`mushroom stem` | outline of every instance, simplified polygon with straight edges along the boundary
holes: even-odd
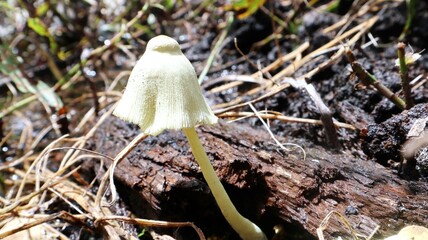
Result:
[[[188,140],[194,156],[200,167],[204,177],[220,209],[225,218],[232,227],[240,236],[243,240],[263,240],[267,239],[266,237],[259,227],[240,214],[231,201],[224,188],[217,176],[199,139],[198,135],[193,127],[191,128],[184,128],[182,129]]]

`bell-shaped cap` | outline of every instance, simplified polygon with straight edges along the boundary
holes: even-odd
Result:
[[[151,39],[148,43],[144,54],[138,61],[131,73],[125,90],[113,114],[122,119],[137,124],[147,134],[152,135],[156,135],[167,129],[178,130],[184,128],[190,128],[200,124],[212,124],[217,123],[217,118],[213,113],[202,94],[194,68],[190,62],[181,51],[179,44],[173,39],[167,36],[161,35]]]

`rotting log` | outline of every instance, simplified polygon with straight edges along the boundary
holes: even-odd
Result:
[[[234,124],[221,123],[210,127],[200,127],[198,131],[205,149],[226,189],[240,212],[263,228],[267,235],[272,236],[274,226],[279,224],[284,227],[287,239],[293,239],[293,235],[299,235],[305,239],[315,239],[316,229],[330,211],[335,210],[347,218],[357,233],[368,235],[379,225],[378,237],[391,235],[407,224],[428,225],[428,183],[420,181],[408,181],[401,179],[390,170],[372,161],[353,156],[352,152],[334,153],[304,141],[288,138],[279,138],[280,142],[300,142],[306,151],[307,157],[304,161],[301,151],[284,152],[274,144],[267,132],[242,123]],[[121,197],[139,217],[173,221],[192,221],[204,231],[206,235],[228,233],[231,239],[237,239],[221,215],[196,163],[193,158],[183,133],[179,131],[170,131],[146,139],[119,164],[115,172],[115,182]],[[103,124],[92,141],[90,148],[113,157],[140,132],[137,127],[112,117],[108,124]],[[345,227],[334,218],[325,232],[325,236],[339,235],[349,236]],[[99,169],[96,161],[87,161],[85,169],[95,171]],[[184,234],[191,234],[189,230],[179,230]],[[185,239],[196,239],[191,236]]]

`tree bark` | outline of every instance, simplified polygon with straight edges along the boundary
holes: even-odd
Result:
[[[391,235],[406,224],[428,225],[428,188],[426,182],[412,182],[401,179],[390,170],[372,161],[355,156],[350,152],[336,153],[304,141],[290,138],[278,138],[281,143],[289,142],[300,144],[307,152],[304,160],[302,151],[292,147],[286,152],[280,149],[263,129],[256,129],[243,123],[235,124],[222,123],[212,126],[198,128],[199,135],[213,166],[237,208],[242,214],[260,226],[271,239],[274,226],[283,226],[286,239],[295,239],[299,236],[305,239],[315,239],[316,230],[329,212],[334,210],[345,216],[356,232],[366,235],[371,234],[376,227],[381,226],[376,237]],[[203,230],[206,236],[215,235],[227,236],[231,239],[238,239],[222,217],[195,161],[183,133],[179,131],[170,131],[146,139],[119,164],[115,172],[115,182],[121,197],[139,217],[172,221],[192,221]],[[92,149],[113,157],[137,135],[139,130],[136,126],[125,123],[112,117],[110,122],[101,126],[92,143]],[[324,236],[350,236],[348,231],[336,218],[331,220],[325,232]],[[184,239],[196,239],[187,229],[175,235],[191,234]],[[92,168],[98,170],[97,165]]]

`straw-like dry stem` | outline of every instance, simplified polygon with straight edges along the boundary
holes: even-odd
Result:
[[[349,61],[353,70],[356,75],[364,85],[368,86],[370,85],[377,89],[379,93],[386,97],[391,101],[399,108],[403,111],[406,107],[406,103],[398,96],[394,93],[388,88],[379,81],[376,78],[376,77],[371,74],[366,70],[364,69],[360,63],[356,61],[355,57],[350,49],[347,49],[346,53]]]
[[[405,103],[406,109],[410,109],[414,104],[413,105],[413,100],[411,96],[411,88],[410,86],[407,66],[405,52],[405,44],[401,42],[397,45],[397,52],[399,61],[399,65],[401,81],[402,88],[405,101]]]

